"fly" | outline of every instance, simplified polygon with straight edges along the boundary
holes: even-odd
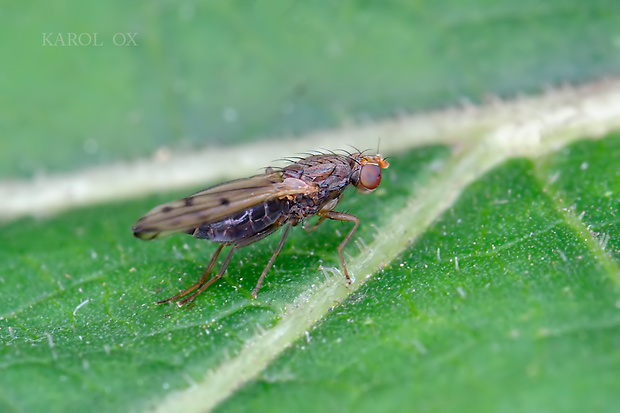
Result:
[[[381,155],[370,156],[359,153],[333,154],[315,154],[302,158],[280,169],[267,168],[264,174],[242,179],[235,180],[208,188],[182,199],[157,206],[137,221],[132,230],[135,237],[145,240],[155,239],[172,233],[185,233],[220,244],[212,257],[199,281],[174,296],[157,302],[161,304],[174,301],[180,306],[189,302],[223,276],[236,250],[265,238],[284,226],[282,236],[273,254],[262,272],[252,293],[255,298],[266,275],[282,248],[291,228],[311,216],[319,216],[316,224],[306,230],[310,232],[327,219],[352,222],[353,226],[337,248],[341,265],[346,279],[351,282],[342,251],[352,237],[360,222],[358,217],[352,214],[334,210],[348,185],[353,185],[362,193],[372,192],[380,185],[381,171],[390,165]],[[231,247],[217,273],[211,276],[218,257],[225,246]]]

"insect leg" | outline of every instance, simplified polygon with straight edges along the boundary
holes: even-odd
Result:
[[[216,281],[221,278],[230,262],[231,259],[234,252],[239,246],[234,244],[225,259],[217,274],[211,278],[205,283],[195,292],[190,296],[182,300],[177,302],[177,306],[181,306],[194,300],[196,296],[197,296],[205,290]]]
[[[309,233],[314,231],[326,218],[327,217],[321,216],[315,224],[310,227],[303,226],[304,230],[305,230]]]
[[[256,298],[258,292],[262,284],[263,280],[271,266],[272,266],[276,258],[279,254],[284,244],[289,232],[290,228],[290,224],[285,228],[281,239],[272,256],[260,276],[254,289],[252,293],[253,298]]]
[[[225,244],[221,244],[213,255],[211,259],[200,280],[188,288],[173,296],[167,299],[159,301],[155,304],[163,304],[168,302],[175,301],[179,298],[183,297],[202,285],[207,281],[212,270],[221,251]]]
[[[354,215],[347,213],[332,211],[326,211],[324,212],[319,212],[320,216],[334,220],[343,221],[353,222],[355,223],[353,227],[344,239],[337,248],[342,267],[349,284],[351,283],[351,278],[349,277],[344,258],[342,252],[344,248],[350,240],[359,225],[360,222],[358,217]]]

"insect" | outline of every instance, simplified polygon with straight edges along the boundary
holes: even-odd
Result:
[[[353,227],[339,245],[337,249],[345,277],[351,282],[342,251],[352,237],[360,222],[358,216],[334,210],[348,185],[354,185],[361,193],[373,192],[380,185],[382,169],[388,168],[389,164],[381,155],[368,156],[362,153],[328,154],[321,153],[294,160],[291,164],[279,169],[267,168],[265,173],[248,178],[235,180],[208,188],[182,199],[157,206],[136,222],[132,229],[134,236],[144,240],[150,240],[174,233],[185,233],[220,244],[212,257],[199,281],[174,296],[157,303],[161,304],[174,301],[180,306],[191,301],[223,275],[235,251],[264,238],[284,227],[281,239],[269,261],[263,270],[252,293],[255,298],[266,275],[282,248],[292,226],[296,226],[306,218],[316,215],[319,220],[311,227],[305,229],[310,232],[315,229],[326,219],[353,222]],[[210,275],[224,246],[231,247],[216,275]]]

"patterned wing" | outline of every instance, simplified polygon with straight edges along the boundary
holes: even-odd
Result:
[[[232,181],[211,187],[177,201],[173,201],[156,207],[140,218],[132,228],[135,237],[146,240],[157,238],[173,233],[189,231],[203,225],[219,221],[231,215],[275,198],[281,198],[286,196],[312,192],[315,188],[300,180],[290,178],[284,179],[281,172],[276,172]]]

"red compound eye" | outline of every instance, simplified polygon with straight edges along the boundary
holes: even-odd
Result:
[[[381,181],[381,169],[378,165],[374,164],[366,164],[362,166],[360,172],[360,182],[363,187],[368,190],[372,190],[376,189],[379,185]]]

